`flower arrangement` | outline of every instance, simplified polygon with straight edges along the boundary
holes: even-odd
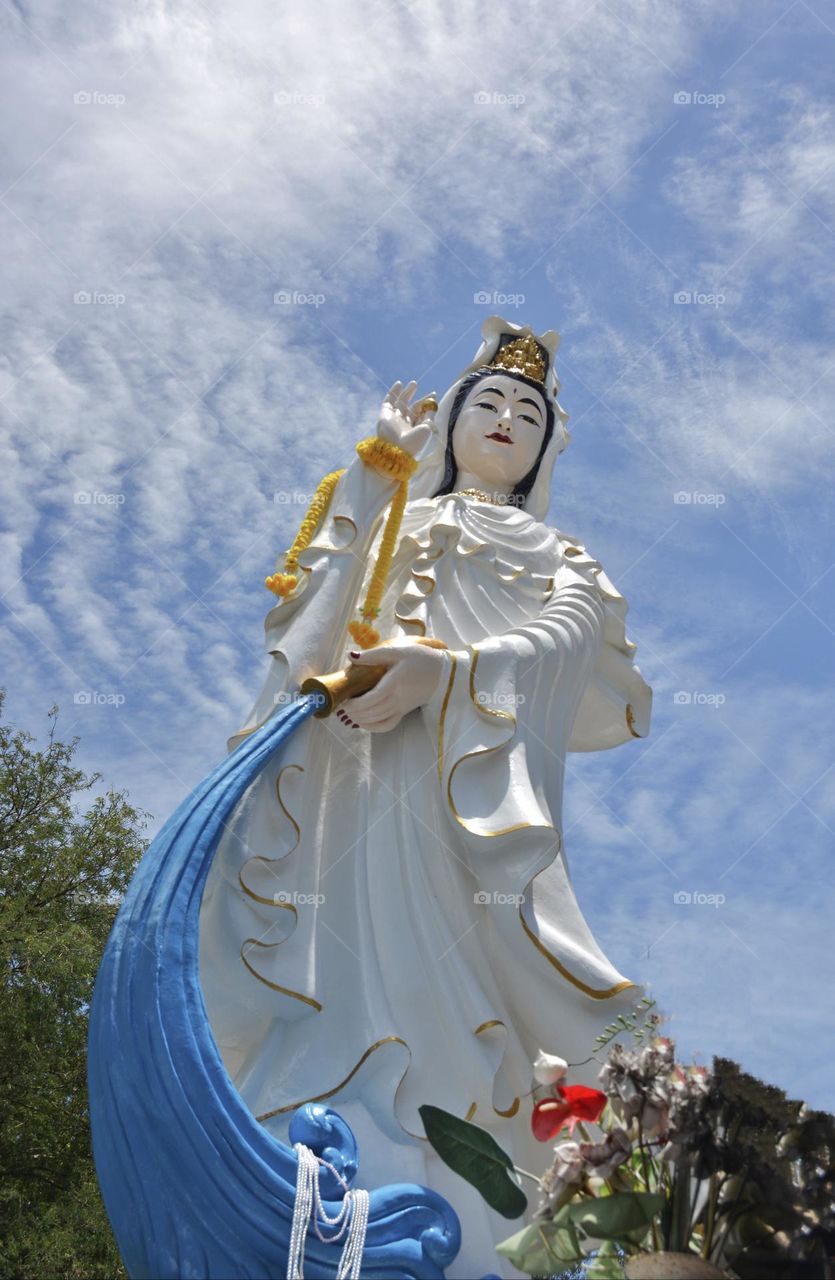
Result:
[[[653,1010],[654,1002],[645,997],[630,1016],[622,1015],[599,1036],[592,1057],[601,1062],[597,1088],[569,1083],[570,1065],[555,1054],[540,1052],[532,1067],[532,1129],[537,1140],[552,1144],[550,1163],[541,1176],[519,1168],[484,1129],[430,1106],[420,1108],[428,1139],[448,1165],[478,1188],[489,1205],[508,1218],[526,1218],[526,1225],[499,1246],[497,1251],[529,1276],[608,1278],[736,1277],[740,1280],[833,1280],[835,1270],[835,1116],[812,1109],[750,1075],[729,1059],[714,1058],[712,1068],[677,1063],[673,1041],[659,1034],[661,1019]],[[529,1205],[522,1183],[534,1184],[537,1201]]]

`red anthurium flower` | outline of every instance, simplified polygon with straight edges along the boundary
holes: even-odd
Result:
[[[555,1138],[565,1123],[572,1134],[578,1121],[597,1122],[606,1105],[607,1098],[604,1092],[582,1085],[557,1086],[558,1097],[545,1099],[535,1105],[532,1116],[532,1132],[537,1139],[544,1142]]]
[[[570,1118],[570,1107],[566,1104],[553,1099],[547,1099],[537,1103],[534,1107],[532,1115],[532,1130],[536,1139],[543,1142],[553,1139]]]
[[[594,1123],[599,1119],[605,1107],[607,1100],[606,1094],[600,1090],[581,1085],[560,1086],[559,1091],[562,1097],[570,1104],[573,1116],[578,1120],[584,1120]]]

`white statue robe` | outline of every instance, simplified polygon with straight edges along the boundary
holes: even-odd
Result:
[[[408,503],[378,626],[381,635],[432,635],[448,644],[441,681],[429,702],[383,735],[354,730],[335,719],[307,721],[240,802],[211,870],[201,914],[201,977],[209,1018],[228,1070],[252,1112],[284,1139],[293,1109],[307,1100],[326,1100],[353,1126],[360,1145],[360,1185],[417,1180],[447,1196],[462,1218],[464,1244],[450,1276],[478,1276],[503,1270],[492,1244],[517,1228],[485,1207],[475,1190],[444,1168],[423,1138],[418,1106],[427,1102],[488,1127],[522,1167],[542,1172],[549,1152],[530,1135],[532,1061],[540,1047],[582,1064],[606,1023],[633,1006],[643,993],[611,964],[594,938],[577,904],[560,839],[565,752],[611,747],[647,732],[651,697],[624,631],[625,602],[583,547],[522,511],[455,494]],[[288,700],[306,675],[340,668],[350,645],[345,626],[357,614],[394,484],[356,460],[341,479],[320,530],[300,559],[302,581],[295,597],[280,601],[265,621],[272,666],[263,691],[232,747]],[[571,1070],[570,1081],[594,1083],[596,1063]]]

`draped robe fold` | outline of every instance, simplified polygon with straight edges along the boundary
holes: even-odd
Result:
[[[228,1069],[248,1107],[282,1138],[293,1109],[306,1100],[326,1099],[354,1126],[360,1145],[362,1183],[417,1180],[448,1196],[463,1219],[464,1245],[451,1275],[474,1276],[501,1269],[491,1245],[514,1229],[439,1163],[423,1137],[418,1107],[428,1102],[488,1127],[522,1167],[542,1170],[547,1152],[530,1137],[531,1063],[539,1047],[583,1064],[604,1026],[639,1000],[642,991],[611,964],[592,934],[574,895],[560,834],[566,752],[607,748],[647,733],[651,698],[624,630],[626,603],[584,546],[520,510],[454,494],[408,503],[378,624],[381,635],[432,635],[447,643],[441,679],[430,701],[386,734],[357,732],[335,719],[308,721],[240,802],[215,858],[200,914],[201,980],[211,1025]],[[394,485],[356,461],[341,478],[322,526],[300,559],[301,586],[266,617],[269,676],[247,722],[230,741],[231,748],[292,696],[305,676],[341,667],[350,644],[345,626],[356,615]],[[572,1070],[571,1080],[594,1083],[595,1063]]]

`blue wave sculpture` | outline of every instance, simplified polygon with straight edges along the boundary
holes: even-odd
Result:
[[[94,1156],[103,1198],[126,1269],[133,1280],[157,1278],[272,1280],[285,1276],[298,1161],[292,1148],[273,1138],[247,1109],[226,1071],[210,1029],[198,974],[198,925],[203,888],[223,827],[242,794],[297,727],[321,705],[321,694],[307,694],[280,711],[225,759],[183,802],[152,843],[138,867],[113,927],[98,975],[91,1009],[88,1077]],[[460,1230],[456,1214],[444,1198],[419,1185],[395,1184],[372,1191],[362,1276],[440,1278],[460,1247]],[[357,1171],[357,1148],[350,1128],[325,1106],[306,1105],[294,1115],[289,1139],[300,1141],[333,1164],[349,1184]],[[311,1234],[305,1253],[306,1277],[334,1277],[342,1245],[325,1245]],[[344,1193],[334,1176],[322,1169],[321,1187],[327,1213],[334,1215]]]

